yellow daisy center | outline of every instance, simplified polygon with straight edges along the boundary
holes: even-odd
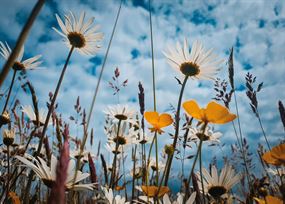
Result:
[[[117,115],[113,116],[119,120],[126,120],[129,118],[125,115],[123,114],[115,114]]]
[[[212,186],[208,191],[209,194],[215,198],[217,198],[221,196],[227,192],[227,189],[223,186]]]
[[[205,141],[209,140],[211,138],[207,135],[202,133],[197,133],[196,135],[200,140]]]
[[[127,141],[126,140],[125,138],[121,136],[118,136],[113,139],[113,140],[116,144],[118,142],[119,145],[125,145]]]
[[[70,43],[70,44],[76,48],[81,48],[85,46],[86,41],[84,37],[81,33],[75,32],[70,32],[67,37]]]
[[[48,179],[43,178],[42,180],[45,185],[50,188],[52,188],[53,184],[54,186],[55,181]]]
[[[195,76],[199,74],[200,72],[199,66],[195,63],[191,62],[185,62],[181,64],[180,69],[180,70],[184,75],[189,76]]]
[[[21,71],[25,70],[25,66],[21,63],[19,62],[15,62],[12,68],[17,71]]]

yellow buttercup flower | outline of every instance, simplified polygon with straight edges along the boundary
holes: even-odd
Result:
[[[196,119],[205,123],[222,124],[224,124],[234,120],[237,116],[234,114],[230,113],[228,109],[225,107],[213,101],[212,101],[208,104],[206,108],[200,108],[196,101],[195,100],[191,100],[183,103],[183,107],[186,112],[191,116]]]
[[[270,196],[266,196],[265,199],[265,200],[257,198],[254,197],[254,200],[257,201],[258,204],[283,204],[282,200],[276,197],[272,196],[268,195]]]
[[[143,191],[146,196],[151,197],[151,198],[156,196],[161,197],[163,196],[171,190],[166,186],[162,186],[161,185],[160,190],[159,187],[155,186],[141,186],[142,191]],[[159,190],[159,192],[157,191]]]
[[[265,162],[269,164],[271,164],[276,166],[285,165],[285,144],[281,144],[272,148],[272,150],[265,153],[264,153],[262,157]]]
[[[172,124],[173,123],[173,119],[172,119],[171,115],[167,114],[168,113],[163,113],[159,115],[159,113],[154,111],[152,112],[146,112],[145,111],[144,116],[148,123],[152,125],[151,129],[150,127],[149,129],[153,132],[157,131],[160,134],[164,132],[160,129],[166,127]]]

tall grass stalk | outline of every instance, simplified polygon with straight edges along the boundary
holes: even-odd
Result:
[[[38,1],[34,7],[27,21],[20,34],[16,43],[16,45],[2,69],[1,73],[0,74],[0,87],[1,87],[10,69],[14,63],[19,54],[21,49],[23,46],[25,41],[28,36],[29,32],[30,31],[33,24],[41,9],[45,2],[45,0],[38,0]]]

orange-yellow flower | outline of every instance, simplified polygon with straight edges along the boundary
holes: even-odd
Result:
[[[230,113],[228,109],[225,107],[213,101],[212,101],[208,104],[206,108],[200,108],[196,101],[195,100],[191,100],[183,103],[183,107],[188,114],[194,118],[205,123],[222,124],[224,124],[234,120],[237,116],[234,114]]]
[[[162,128],[166,127],[172,124],[173,123],[173,119],[172,119],[171,115],[167,114],[168,113],[163,113],[159,115],[159,113],[154,111],[155,112],[146,112],[145,111],[144,116],[148,123],[152,125],[151,129],[150,127],[151,132],[157,131],[159,134],[163,133]]]
[[[283,204],[282,200],[276,197],[272,196],[268,195],[270,196],[266,196],[265,199],[265,200],[257,198],[254,197],[254,198],[258,203],[259,204]]]
[[[281,144],[272,148],[272,150],[265,153],[264,153],[262,157],[265,162],[269,164],[271,164],[276,166],[285,165],[285,144]]]
[[[141,186],[142,190],[146,196],[147,195],[149,197],[154,197],[156,196],[161,197],[170,191],[170,189],[166,186],[162,186],[161,185],[160,190],[159,187],[155,186]],[[158,190],[158,188],[159,189],[159,193]]]

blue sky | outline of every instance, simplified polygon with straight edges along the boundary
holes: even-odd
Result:
[[[172,45],[186,37],[191,44],[195,40],[200,40],[206,48],[214,48],[215,53],[226,60],[229,53],[229,49],[233,46],[235,50],[235,79],[242,126],[244,135],[250,143],[253,150],[263,139],[257,120],[252,113],[244,90],[245,76],[248,71],[256,75],[259,82],[264,81],[264,88],[258,96],[261,117],[267,134],[272,144],[284,136],[284,131],[281,124],[277,107],[278,100],[285,102],[285,85],[284,80],[285,72],[284,39],[285,23],[285,10],[283,1],[249,0],[213,0],[209,1],[153,0],[153,20],[154,48],[158,111],[168,111],[170,103],[176,106],[179,91],[179,87],[174,77],[179,75],[167,63],[162,51],[166,49],[167,45]],[[119,5],[119,0],[91,0],[77,1],[64,0],[60,1],[48,1],[41,12],[26,42],[25,58],[41,53],[43,57],[42,70],[28,72],[28,78],[35,87],[41,106],[45,107],[49,91],[53,91],[69,49],[63,44],[60,36],[51,29],[52,26],[58,27],[54,13],[61,15],[70,10],[78,14],[82,11],[87,11],[87,17],[95,16],[95,23],[100,24],[105,36],[101,44],[102,48],[96,57],[81,56],[78,52],[73,55],[58,98],[59,110],[67,120],[71,112],[75,113],[73,109],[77,96],[81,97],[81,103],[84,108],[89,109],[98,76]],[[106,66],[93,116],[92,125],[95,129],[95,137],[105,141],[103,133],[104,115],[102,111],[109,104],[117,103],[117,98],[113,96],[108,84],[116,67],[120,67],[122,79],[128,78],[129,84],[120,94],[120,103],[126,103],[139,109],[137,101],[137,85],[140,80],[145,88],[147,109],[152,109],[151,63],[148,6],[147,1],[134,0],[124,2]],[[36,1],[32,0],[2,0],[0,10],[0,41],[6,41],[13,47],[21,29]],[[195,99],[204,106],[214,97],[212,81],[189,81],[185,90],[184,100]],[[228,144],[235,142],[235,137],[231,125],[220,126],[214,127],[223,133],[222,142]],[[31,99],[29,95],[19,92],[17,96],[23,104],[31,104]],[[227,66],[225,62],[218,77],[227,79]],[[10,74],[5,82],[1,92],[9,86]],[[219,156],[219,150],[214,148],[208,151]],[[170,142],[169,136],[165,135],[162,143]],[[17,81],[14,90],[21,85]],[[229,149],[229,145],[225,145],[225,153]],[[0,63],[1,67],[5,61],[1,59]]]

